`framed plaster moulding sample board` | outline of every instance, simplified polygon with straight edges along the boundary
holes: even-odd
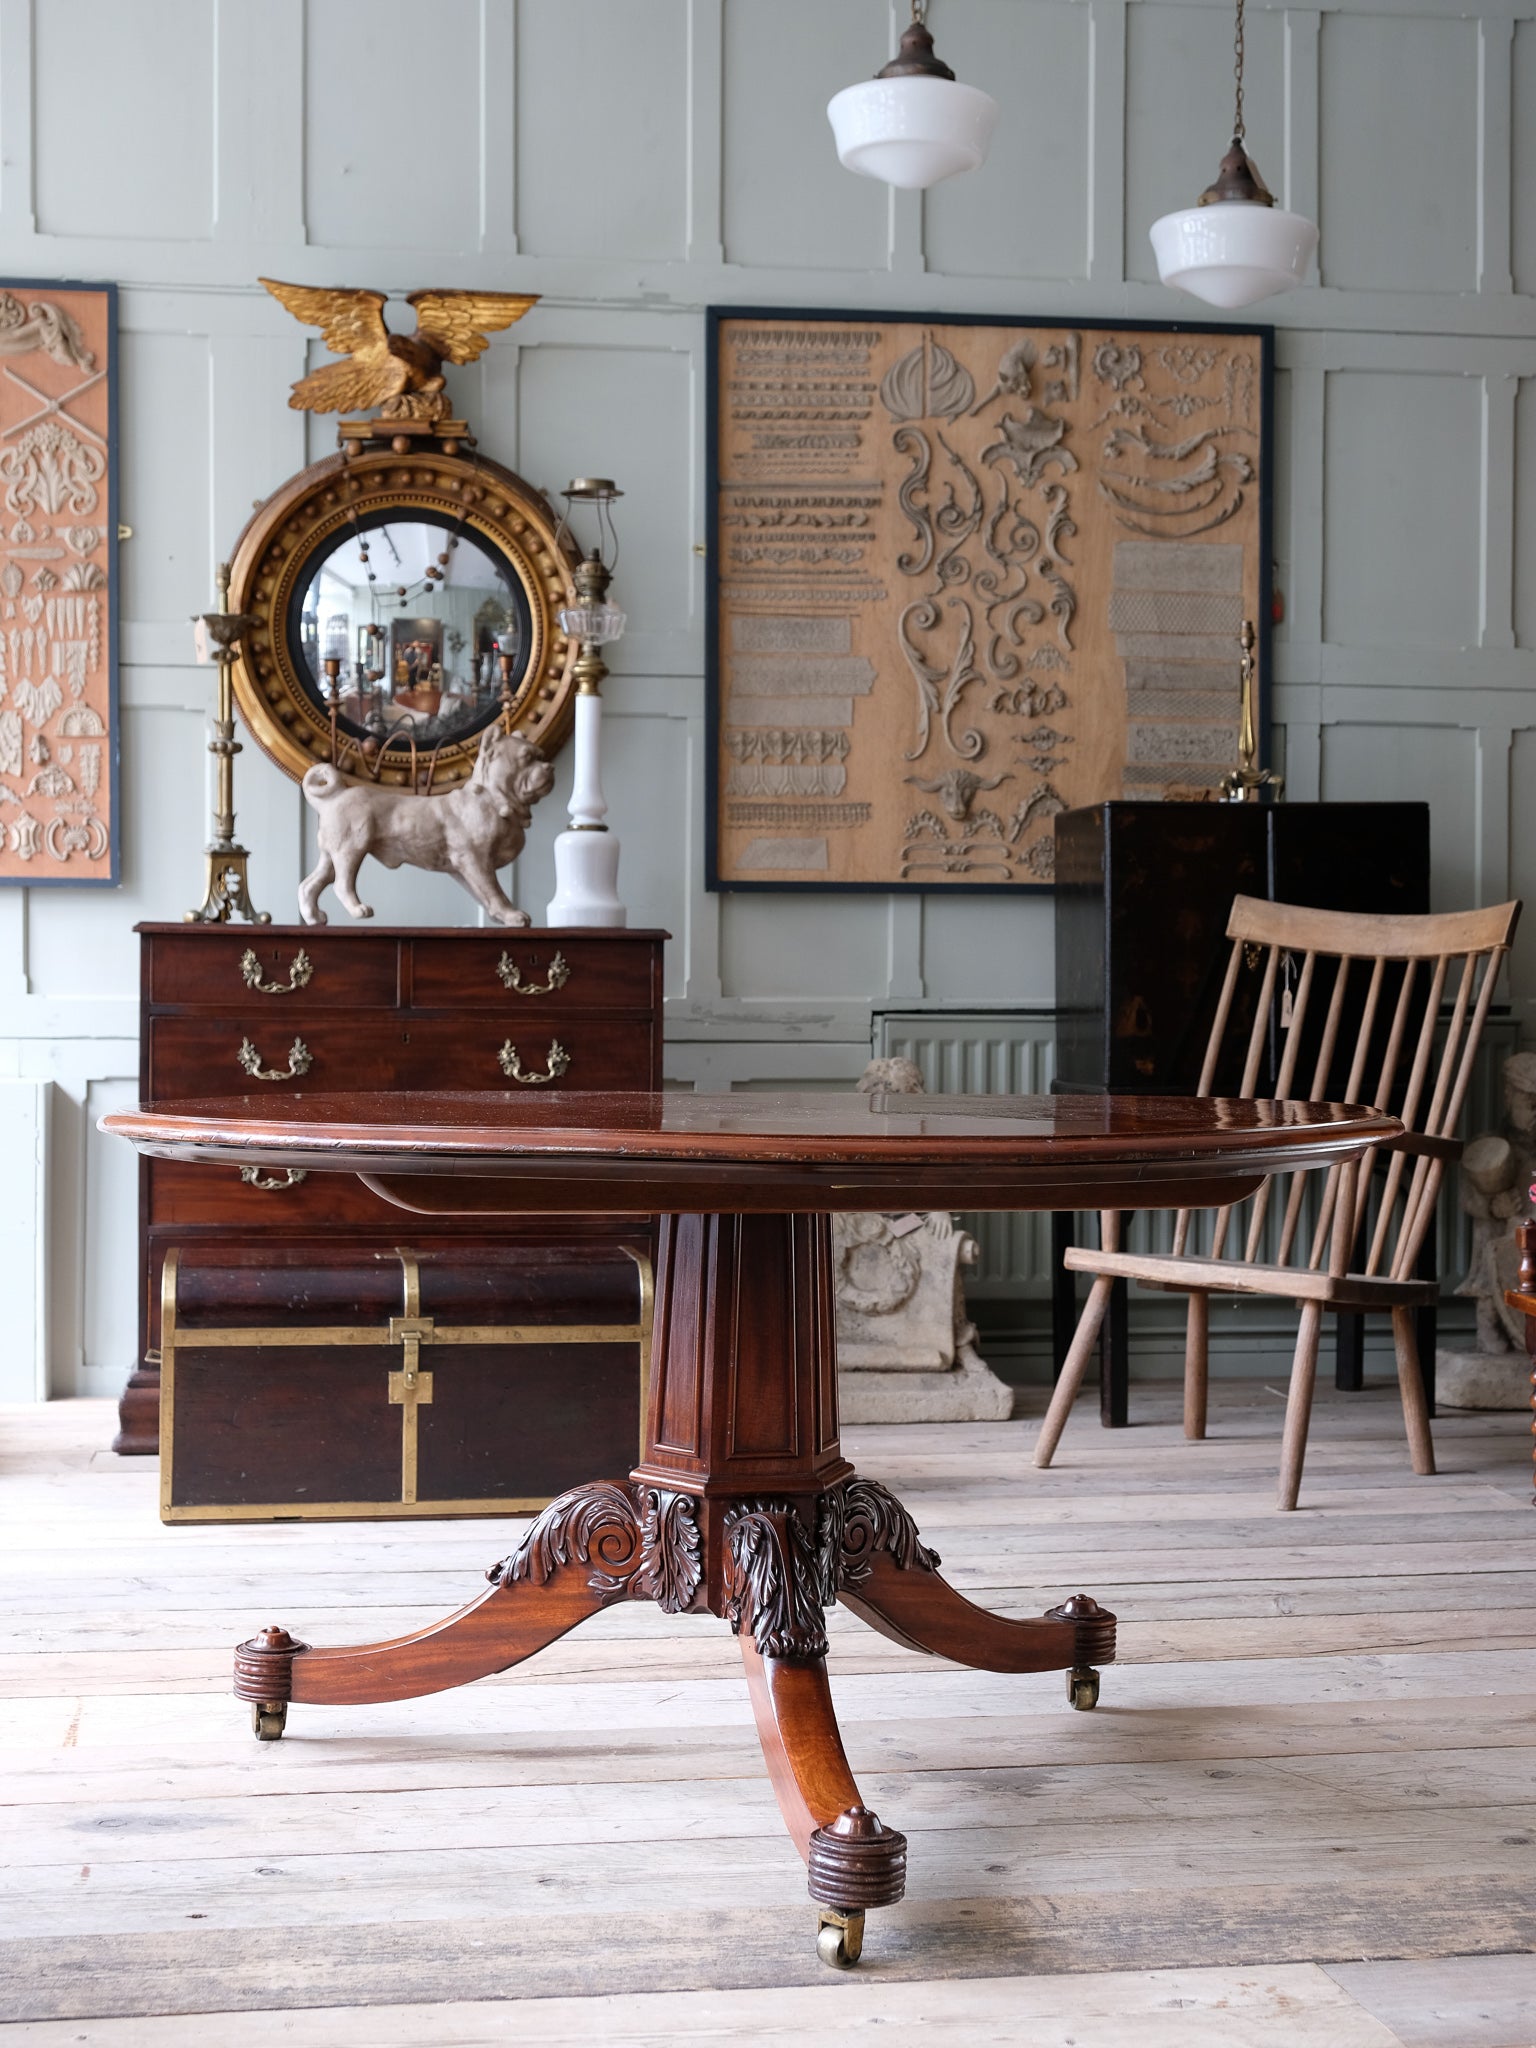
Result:
[[[1271,597],[1272,328],[711,308],[709,355],[708,887],[723,890],[1032,890],[1053,884],[1053,814],[1109,798],[1211,794],[1238,761],[1244,621],[1254,631],[1264,733]]]
[[[110,284],[0,280],[0,883],[46,886],[112,885],[118,881],[118,767],[116,287]]]

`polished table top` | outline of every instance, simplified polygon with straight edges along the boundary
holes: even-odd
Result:
[[[1175,1206],[1235,1200],[1263,1174],[1336,1163],[1397,1134],[1396,1120],[1356,1106],[1214,1098],[797,1093],[355,1092],[327,1094],[274,1092],[114,1112],[100,1122],[150,1155],[187,1161],[252,1163],[356,1173],[397,1205],[428,1213],[610,1210],[644,1214],[679,1210],[822,1211],[909,1205],[1006,1209]]]

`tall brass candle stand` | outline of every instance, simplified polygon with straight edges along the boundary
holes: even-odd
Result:
[[[1284,777],[1271,770],[1257,768],[1258,728],[1257,673],[1254,653],[1256,637],[1253,621],[1243,620],[1240,634],[1241,660],[1241,704],[1238,767],[1223,778],[1220,786],[1223,800],[1231,802],[1259,802],[1263,791],[1268,790],[1276,801],[1284,795]]]
[[[234,735],[232,676],[239,639],[259,622],[254,617],[229,611],[230,565],[221,564],[217,576],[219,610],[201,616],[200,622],[213,645],[218,674],[217,712],[207,747],[217,763],[216,790],[211,839],[205,849],[205,894],[201,906],[184,914],[185,922],[271,922],[270,914],[256,911],[250,899],[247,866],[249,852],[234,839],[233,756],[242,750]]]

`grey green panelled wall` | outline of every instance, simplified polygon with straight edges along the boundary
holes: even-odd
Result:
[[[928,195],[895,194],[838,168],[822,110],[830,93],[882,63],[906,6],[886,0],[349,0],[0,0],[0,275],[116,279],[121,289],[123,604],[124,885],[118,892],[0,892],[0,1282],[11,1312],[0,1394],[115,1393],[133,1358],[133,1160],[92,1124],[136,1092],[136,918],[175,916],[194,899],[205,827],[203,728],[211,676],[192,666],[189,623],[251,505],[330,439],[284,405],[306,341],[255,277],[411,288],[469,284],[542,292],[545,302],[452,385],[488,449],[546,487],[595,471],[625,486],[617,595],[631,616],[608,689],[608,787],[634,921],[670,927],[669,1071],[678,1083],[831,1083],[859,1072],[880,1012],[1051,1006],[1049,901],[715,898],[702,891],[703,313],[710,302],[1166,318],[1203,311],[1155,285],[1147,223],[1206,184],[1230,133],[1231,19],[1226,0],[932,0],[940,52],[1003,103],[990,164]],[[1273,672],[1280,751],[1294,794],[1430,798],[1440,905],[1536,888],[1536,422],[1536,0],[1288,7],[1248,0],[1249,146],[1280,199],[1321,222],[1321,283],[1259,309],[1278,324],[1276,575],[1286,603]],[[289,915],[306,855],[300,794],[248,746],[236,792],[258,902]],[[381,918],[458,922],[474,909],[446,878],[378,876]],[[564,799],[557,789],[515,874],[520,901],[541,913]],[[1536,921],[1513,985],[1522,1012],[1536,1000]]]

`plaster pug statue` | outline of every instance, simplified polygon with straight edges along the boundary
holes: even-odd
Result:
[[[356,883],[361,862],[370,855],[391,869],[406,865],[454,875],[496,924],[526,926],[530,916],[512,904],[501,888],[496,870],[516,858],[522,848],[533,805],[551,790],[555,772],[540,750],[517,733],[503,734],[495,723],[485,731],[471,778],[457,787],[432,797],[372,784],[349,783],[334,766],[317,764],[304,775],[301,787],[318,820],[319,861],[299,887],[299,908],[305,924],[327,923],[318,899],[333,882],[338,900],[354,919],[374,915],[357,895]]]

